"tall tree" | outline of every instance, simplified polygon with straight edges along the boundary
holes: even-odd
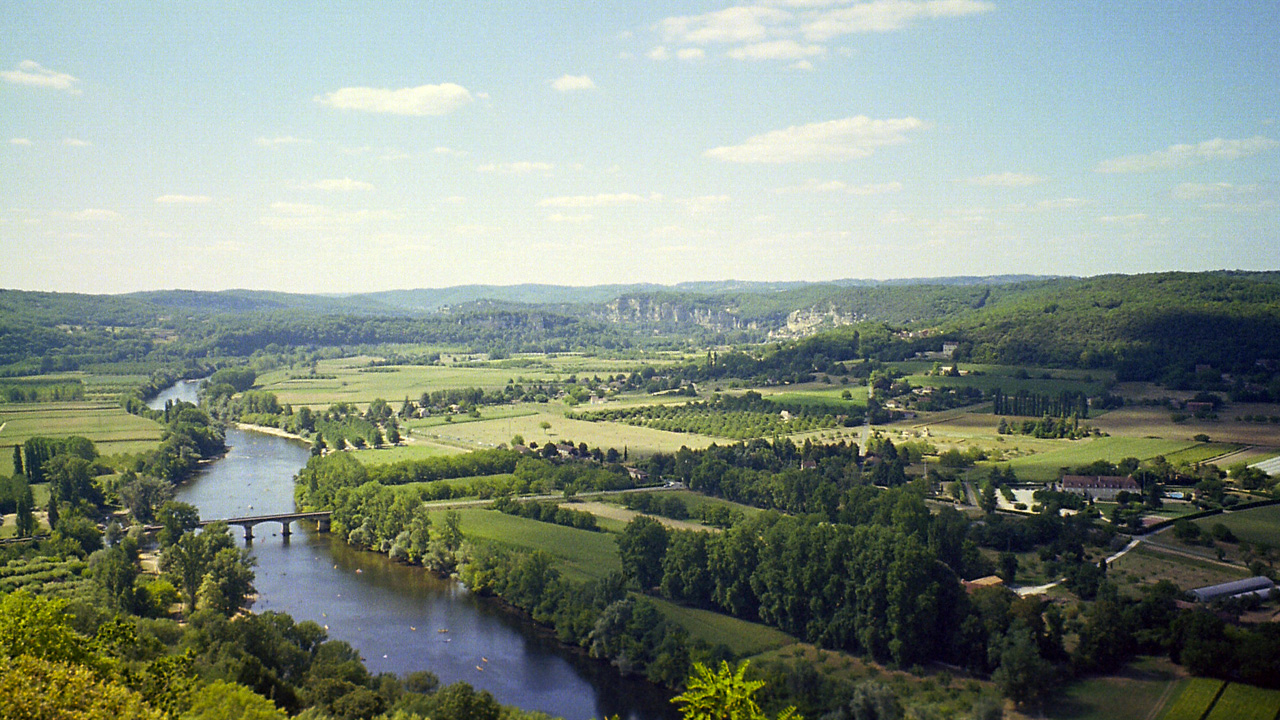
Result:
[[[668,541],[668,532],[661,523],[650,517],[641,515],[632,520],[618,539],[618,546],[624,574],[636,580],[642,589],[648,590],[658,584],[662,578],[662,561],[667,549]]]

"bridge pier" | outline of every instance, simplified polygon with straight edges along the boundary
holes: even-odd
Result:
[[[291,521],[287,520],[281,521],[282,527],[282,536],[286,539],[290,537],[291,533]]]
[[[254,538],[253,533],[253,525],[248,523],[243,524],[245,532],[245,540],[246,544],[251,544]]]
[[[324,517],[317,520],[317,531],[319,532],[326,533],[330,532],[330,521],[329,517]]]

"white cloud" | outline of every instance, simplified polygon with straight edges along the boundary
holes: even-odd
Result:
[[[538,207],[573,208],[584,208],[613,206],[646,202],[646,197],[631,193],[620,193],[612,194],[602,193],[594,195],[562,196],[545,198],[538,203]],[[658,195],[651,195],[649,199],[658,200],[662,197]]]
[[[520,162],[483,164],[476,167],[477,172],[516,175],[528,174],[534,172],[550,172],[554,167],[553,163],[521,161]]]
[[[86,147],[91,145],[92,143],[81,139],[68,137],[64,139],[63,143],[68,146],[77,147]]]
[[[905,29],[917,20],[959,17],[989,12],[995,8],[993,3],[974,0],[875,0],[849,6],[806,14],[800,25],[800,29],[806,39],[820,42],[844,35],[877,32],[890,32]]]
[[[683,44],[740,43],[758,42],[767,39],[772,29],[792,18],[791,14],[782,10],[760,6],[739,6],[700,15],[665,18],[660,25],[664,37],[669,41]]]
[[[347,155],[364,156],[372,156],[385,161],[393,161],[407,159],[412,156],[394,147],[379,148],[371,146],[350,147],[340,146],[339,151]]]
[[[1250,156],[1280,147],[1280,142],[1263,136],[1241,139],[1229,139],[1217,138],[1194,144],[1183,144],[1173,145],[1162,151],[1124,156],[1103,161],[1095,167],[1095,171],[1103,173],[1130,173],[1192,166],[1215,160],[1234,160]]]
[[[658,30],[664,42],[679,45],[736,45],[728,54],[737,59],[771,59],[798,60],[826,53],[826,48],[820,44],[844,35],[902,30],[921,20],[960,17],[988,12],[994,9],[994,3],[977,0],[872,0],[864,2],[845,0],[773,0],[754,5],[742,5],[697,15],[668,17],[659,23]],[[649,56],[660,60],[669,57],[665,47],[659,45]],[[800,65],[797,69],[811,69]]]
[[[388,212],[366,210],[344,211],[336,211],[326,206],[305,203],[273,202],[269,206],[272,213],[261,218],[260,223],[269,229],[283,231],[307,230],[314,231],[334,231],[393,217]]]
[[[1061,198],[1041,200],[1035,203],[1035,208],[1041,210],[1073,209],[1087,205],[1088,201],[1081,198],[1069,197]]]
[[[682,48],[676,52],[677,58],[684,61],[693,61],[705,58],[705,51],[700,48]]]
[[[718,147],[704,152],[705,157],[724,161],[743,163],[774,163],[836,161],[869,157],[877,147],[906,143],[907,133],[925,128],[926,122],[913,117],[881,120],[860,116],[796,126],[751,137],[739,145]]]
[[[448,114],[471,102],[473,98],[470,92],[458,85],[450,83],[435,85],[424,85],[410,88],[392,89],[364,87],[346,87],[314,98],[317,102],[334,108],[376,113],[416,116],[435,116]]]
[[[883,183],[874,183],[850,185],[841,181],[832,181],[822,182],[815,179],[811,179],[802,185],[779,188],[778,192],[786,194],[803,193],[839,193],[856,196],[870,196],[900,192],[903,187],[902,183],[896,181]]]
[[[1276,198],[1267,196],[1259,184],[1236,185],[1224,182],[1217,183],[1184,183],[1174,188],[1171,194],[1174,199],[1200,203],[1203,208],[1213,210],[1224,210],[1238,212],[1255,212],[1276,207]]]
[[[566,74],[551,82],[552,87],[557,91],[563,93],[584,90],[595,89],[595,85],[591,78],[587,75],[575,76]]]
[[[1035,185],[1045,182],[1047,178],[1040,175],[1012,172],[993,174],[971,177],[966,180],[967,184],[986,187],[1023,187]]]
[[[293,215],[323,215],[329,213],[329,208],[318,205],[303,203],[294,203],[277,201],[270,204],[270,209],[282,214]]]
[[[801,60],[788,65],[790,69],[802,71],[811,71],[815,69],[813,63],[808,60]]]
[[[545,218],[550,222],[565,224],[583,224],[593,220],[594,216],[587,214],[572,215],[560,213],[552,213]]]
[[[363,190],[373,190],[374,186],[367,182],[355,180],[348,178],[342,178],[340,179],[324,179],[310,185],[311,188],[325,191],[338,192],[349,192]]]
[[[438,146],[432,149],[433,154],[452,157],[462,157],[467,155],[467,152],[443,146]]]
[[[1218,183],[1183,183],[1174,188],[1171,194],[1173,198],[1182,200],[1208,202],[1213,201],[1220,201],[1230,198],[1250,195],[1256,193],[1259,187],[1257,184],[1244,185],[1236,185],[1219,181]]]
[[[205,195],[189,195],[167,194],[155,198],[156,203],[164,204],[183,205],[206,204],[212,201],[212,197]]]
[[[9,140],[10,145],[21,146],[31,146],[35,144],[29,139],[27,138],[13,138]]]
[[[263,137],[258,137],[255,142],[260,146],[269,147],[274,147],[283,145],[302,144],[309,144],[311,140],[290,136],[281,136],[273,138]]]
[[[122,217],[119,213],[107,209],[93,208],[89,208],[71,214],[70,217],[75,220],[86,221],[116,220]]]
[[[670,58],[670,52],[663,46],[656,46],[646,54],[649,58],[658,61],[664,61]]]
[[[0,71],[0,78],[9,83],[28,86],[48,88],[65,91],[71,94],[80,94],[79,80],[71,75],[54,71],[43,67],[35,61],[27,60],[19,63],[14,70]]]
[[[803,44],[791,39],[783,39],[750,44],[732,49],[727,53],[729,57],[741,60],[796,60],[824,55],[826,51],[824,46],[817,44]]]
[[[674,200],[679,204],[683,206],[691,214],[699,214],[711,211],[715,208],[725,205],[731,201],[731,197],[726,194],[719,194],[717,195],[706,195]]]
[[[1097,219],[1101,222],[1108,224],[1133,224],[1142,222],[1148,220],[1148,215],[1144,213],[1132,213],[1124,215],[1114,215],[1102,216]]]

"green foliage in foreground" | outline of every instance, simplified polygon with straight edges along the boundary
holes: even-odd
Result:
[[[683,720],[768,720],[769,716],[764,713],[753,697],[766,683],[759,681],[749,681],[744,677],[749,664],[745,661],[734,671],[727,662],[723,661],[716,672],[699,663],[694,664],[692,673],[686,682],[686,691],[672,699],[674,704],[678,704]],[[777,720],[803,719],[795,713],[795,707],[789,707],[777,715]]]

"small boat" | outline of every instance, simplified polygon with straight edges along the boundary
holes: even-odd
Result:
[[[478,671],[483,672],[483,668],[480,666],[478,665],[474,668]]]
[[[446,628],[442,628],[437,631],[439,633],[447,633],[450,631]]]
[[[417,632],[416,631],[416,627],[412,626],[409,626],[411,631]]]

